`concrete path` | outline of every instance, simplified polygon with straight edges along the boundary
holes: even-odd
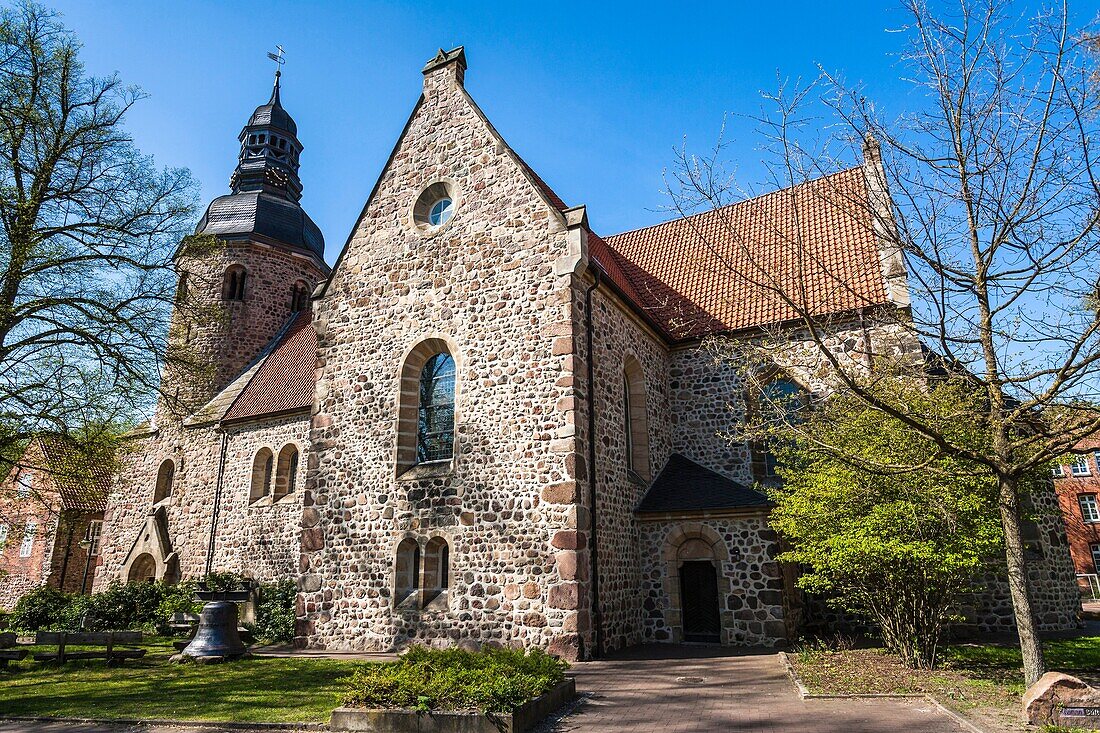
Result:
[[[878,700],[801,700],[775,652],[748,653],[707,646],[656,645],[638,647],[597,662],[577,663],[571,670],[582,698],[561,714],[539,726],[536,733],[724,733],[959,733],[967,730],[929,704],[920,701]],[[224,728],[136,727],[0,721],[0,733],[223,733]]]
[[[569,730],[590,733],[705,733],[729,731],[762,733],[957,733],[968,730],[926,702],[890,699],[866,700],[801,700],[775,652],[738,653],[716,647],[656,645],[631,649],[605,660],[573,665],[578,689],[586,698],[558,720],[544,723],[537,733],[564,733]]]

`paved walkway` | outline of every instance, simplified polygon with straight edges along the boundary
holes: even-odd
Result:
[[[575,664],[570,673],[575,675],[581,699],[556,718],[541,724],[536,733],[725,733],[959,733],[966,730],[931,705],[922,701],[876,700],[801,700],[775,652],[748,653],[710,646],[655,645],[635,648],[601,661]],[[0,733],[185,733],[213,733],[225,729],[144,728],[0,721]]]
[[[956,733],[967,730],[926,702],[891,699],[865,700],[801,700],[775,652],[738,653],[716,647],[655,645],[635,648],[605,660],[573,665],[578,689],[586,698],[560,719],[543,724],[537,733],[564,733],[571,730],[587,733],[707,733],[728,731],[762,733]]]

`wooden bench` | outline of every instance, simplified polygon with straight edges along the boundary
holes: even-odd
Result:
[[[175,633],[184,635],[185,638],[177,639],[173,641],[174,648],[178,651],[182,651],[191,641],[196,633],[199,616],[191,613],[175,612],[172,615],[167,626]]]
[[[6,668],[9,661],[20,661],[26,658],[28,651],[27,649],[16,649],[17,641],[15,633],[10,632],[0,633],[0,669]]]
[[[57,646],[57,652],[39,652],[34,655],[34,660],[42,662],[56,662],[63,665],[68,660],[105,658],[110,667],[126,659],[134,659],[142,657],[146,654],[146,650],[129,648],[115,649],[116,644],[129,645],[139,644],[142,640],[142,631],[110,631],[108,632],[36,632],[35,644],[45,646]],[[66,650],[68,645],[91,646],[105,646],[105,649],[71,651]]]

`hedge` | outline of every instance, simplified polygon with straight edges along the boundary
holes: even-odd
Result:
[[[354,673],[343,700],[345,705],[372,708],[398,708],[422,710],[479,710],[487,712],[510,712],[552,689],[563,681],[568,664],[540,650],[490,649],[474,652],[458,649],[436,650],[414,645],[398,661],[366,664]]]

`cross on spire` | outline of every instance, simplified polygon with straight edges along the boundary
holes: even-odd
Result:
[[[267,57],[277,63],[277,73],[279,73],[282,65],[285,64],[285,55],[284,48],[280,45],[276,45],[277,52],[268,52]]]

